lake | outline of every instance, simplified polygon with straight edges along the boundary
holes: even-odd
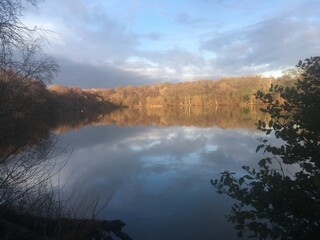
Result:
[[[231,206],[234,202],[229,196],[217,194],[215,189],[211,184],[209,180],[219,178],[221,172],[227,169],[238,173],[242,173],[241,165],[256,166],[261,154],[256,154],[257,138],[264,135],[256,130],[254,125],[257,120],[265,117],[255,109],[229,109],[225,108],[213,109],[180,108],[182,109],[127,109],[119,110],[107,115],[98,117],[93,121],[87,121],[69,125],[65,123],[56,128],[55,132],[60,134],[58,145],[66,150],[60,157],[68,160],[66,165],[55,179],[55,183],[64,186],[65,196],[74,195],[74,189],[78,189],[76,196],[68,198],[76,205],[85,205],[97,197],[98,203],[99,217],[106,219],[120,219],[127,224],[124,230],[134,239],[146,240],[151,239],[237,239],[236,231],[231,223],[226,222],[225,215],[229,214]]]

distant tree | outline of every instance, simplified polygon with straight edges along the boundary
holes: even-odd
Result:
[[[227,195],[239,201],[232,208],[231,213],[226,218],[236,225],[239,238],[247,231],[252,237],[263,239],[319,239],[320,232],[320,130],[318,122],[320,118],[320,57],[312,57],[298,63],[297,67],[301,70],[301,78],[291,87],[284,87],[279,85],[271,86],[269,93],[257,92],[256,97],[268,105],[262,111],[270,114],[271,119],[267,122],[259,121],[256,127],[268,135],[272,134],[284,143],[280,145],[273,145],[267,137],[258,140],[262,143],[257,146],[257,151],[262,150],[269,155],[259,161],[259,169],[242,166],[247,174],[239,178],[234,173],[227,171],[223,172],[220,179],[212,180],[212,184],[216,188],[218,193]],[[283,166],[296,165],[294,172],[287,172]],[[273,98],[274,92],[278,92],[283,101]]]

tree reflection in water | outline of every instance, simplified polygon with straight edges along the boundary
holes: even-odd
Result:
[[[258,139],[262,143],[257,147],[257,151],[263,151],[269,155],[259,161],[259,170],[245,166],[246,175],[240,177],[235,173],[228,171],[223,172],[220,179],[210,181],[219,193],[228,195],[238,201],[233,205],[227,220],[235,224],[239,237],[246,235],[262,239],[270,238],[275,239],[319,239],[320,233],[320,129],[318,123],[320,116],[320,57],[314,57],[301,62],[296,66],[302,71],[301,78],[292,88],[284,88],[280,86],[272,86],[269,93],[258,92],[256,97],[266,102],[266,107],[262,111],[269,113],[272,119],[267,122],[259,121],[257,127],[268,135],[273,134],[277,138],[283,141],[281,146],[271,145],[270,138]],[[290,166],[298,166],[293,173],[285,169]],[[277,99],[277,94],[282,98]]]
[[[22,239],[26,240],[43,239],[92,239],[110,239],[109,232],[112,232],[121,239],[132,239],[120,230],[125,224],[119,220],[111,221],[107,221],[94,219],[101,209],[97,208],[100,198],[94,198],[84,203],[80,202],[76,206],[71,198],[63,201],[60,197],[62,187],[53,185],[52,178],[57,176],[66,163],[68,159],[60,159],[60,154],[63,149],[57,145],[58,135],[52,134],[50,125],[45,119],[22,117],[13,117],[7,116],[0,119],[0,239]],[[76,191],[82,189],[75,189],[73,193],[80,194]]]

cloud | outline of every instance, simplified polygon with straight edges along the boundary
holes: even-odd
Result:
[[[109,11],[104,5],[97,3],[88,4],[83,1],[72,1],[62,1],[46,3],[40,10],[38,16],[34,17],[33,22],[37,22],[37,25],[50,25],[56,33],[56,38],[52,38],[50,52],[56,55],[63,55],[73,60],[91,62],[108,62],[120,59],[125,59],[134,54],[135,48],[139,43],[139,37],[125,25],[108,15]]]
[[[320,9],[320,2],[310,0],[305,3],[298,0],[293,1],[290,5],[278,2],[275,10],[271,2],[260,3],[250,0],[246,0],[246,4],[240,4],[235,1],[203,1],[195,6],[196,1],[190,1],[185,5],[163,1],[156,4],[151,4],[144,1],[130,1],[126,3],[96,1],[56,0],[41,4],[37,15],[31,14],[27,19],[29,23],[53,30],[56,34],[49,35],[51,45],[47,48],[48,53],[65,60],[61,62],[61,74],[57,81],[72,85],[89,86],[91,80],[95,84],[91,87],[103,86],[102,80],[108,78],[107,86],[114,86],[131,82],[135,84],[158,81],[180,81],[221,76],[254,74],[272,70],[278,70],[294,66],[298,60],[318,54],[320,50],[320,34],[318,13]],[[79,66],[88,70],[90,75],[76,69],[76,61]],[[159,14],[167,9],[167,15]],[[76,78],[84,81],[76,84]],[[62,66],[68,58],[69,64]],[[111,79],[116,79],[113,84]],[[249,8],[252,14],[248,14]],[[97,72],[91,72],[94,68]]]
[[[222,72],[237,74],[250,73],[269,70],[281,69],[294,66],[299,60],[319,53],[320,47],[320,35],[319,22],[306,19],[297,19],[293,17],[279,17],[262,21],[256,24],[250,26],[244,29],[221,34],[202,43],[201,49],[214,52],[217,57],[212,62],[215,68]]]
[[[200,55],[184,49],[176,47],[174,48],[162,51],[144,51],[140,52],[141,56],[150,61],[156,66],[156,74],[161,74],[168,77],[171,81],[180,79],[188,76],[193,73],[193,74],[197,73],[199,74],[203,71],[206,66],[204,59]]]
[[[155,41],[160,40],[161,40],[162,36],[161,34],[152,32],[151,33],[143,35],[141,36],[144,38]]]
[[[175,22],[180,24],[184,24],[191,25],[202,22],[204,20],[196,18],[192,18],[188,13],[184,12],[181,12],[177,14],[175,18]]]
[[[255,148],[257,142],[254,135],[250,135],[243,129],[223,130],[219,128],[198,128],[190,127],[186,128],[174,126],[169,128],[153,127],[153,126],[133,128],[132,127],[100,126],[99,129],[89,127],[65,134],[62,138],[61,144],[72,144],[74,148],[67,165],[60,173],[60,185],[69,180],[69,174],[73,173],[73,180],[78,178],[85,182],[88,189],[102,196],[114,194],[102,216],[108,219],[114,217],[119,218],[127,223],[127,231],[144,236],[148,239],[152,239],[155,234],[163,239],[168,239],[167,234],[175,239],[188,239],[184,234],[189,234],[193,240],[200,234],[207,236],[218,236],[222,239],[233,239],[232,225],[226,225],[224,216],[230,209],[231,199],[216,195],[210,183],[210,179],[219,178],[221,172],[227,169],[238,172],[243,164],[251,164],[256,161]],[[147,224],[149,230],[140,233],[138,229],[142,224]],[[215,151],[208,152],[205,145],[218,146]],[[175,226],[163,232],[158,226]],[[191,233],[182,229],[194,229],[194,226],[199,226]],[[139,150],[134,150],[133,146],[139,146]],[[149,144],[156,141],[160,144]]]
[[[82,88],[112,88],[121,85],[138,85],[154,83],[162,80],[160,79],[151,79],[149,76],[133,72],[123,70],[115,67],[109,64],[99,65],[94,65],[89,63],[85,63],[77,62],[65,58],[57,57],[57,62],[60,66],[60,71],[57,77],[54,82],[54,84],[57,84],[69,86],[78,86]]]

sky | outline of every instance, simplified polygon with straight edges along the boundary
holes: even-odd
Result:
[[[178,82],[205,79],[216,79],[220,77],[260,74],[278,76],[285,69],[294,67],[299,61],[312,56],[320,55],[320,0],[314,0],[206,0],[58,0],[48,1],[39,4],[37,9],[29,9],[23,19],[28,26],[36,26],[47,30],[46,35],[48,40],[44,47],[45,51],[56,59],[61,70],[53,83],[86,88],[111,87],[122,85],[133,85],[152,84],[158,82]]]

